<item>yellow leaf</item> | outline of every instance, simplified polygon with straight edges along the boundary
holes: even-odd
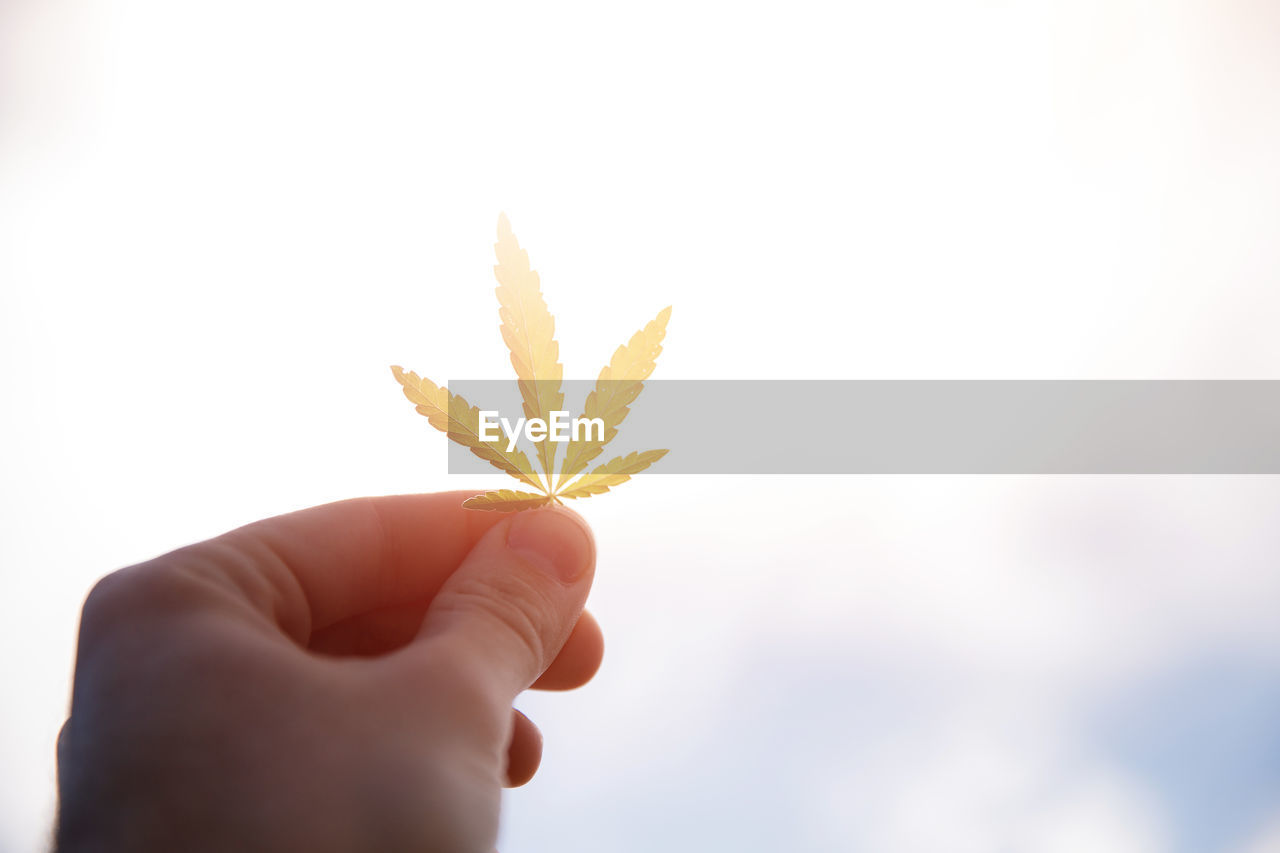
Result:
[[[502,489],[474,496],[463,502],[464,507],[472,509],[502,512],[511,512],[535,508],[546,504],[552,499],[547,495],[507,489]]]
[[[616,458],[594,469],[591,473],[584,475],[567,489],[559,491],[557,496],[567,498],[580,498],[602,493],[626,481],[633,475],[643,470],[664,456],[669,450],[661,449],[641,452],[635,452]]]
[[[586,474],[582,473],[616,435],[660,354],[671,310],[669,306],[614,353],[585,402],[585,417],[603,422],[602,440],[570,441],[557,479],[556,472],[557,441],[537,441],[537,456],[546,480],[544,485],[523,451],[506,451],[504,439],[481,440],[479,409],[448,390],[397,366],[391,369],[407,397],[432,425],[479,457],[542,494],[502,489],[465,500],[466,507],[498,511],[520,511],[558,501],[558,497],[579,498],[606,492],[660,459],[668,450],[655,450],[618,457]],[[527,252],[520,247],[504,214],[499,216],[495,250],[502,335],[516,372],[525,418],[551,423],[553,413],[563,412],[563,370],[555,337],[555,322],[541,293],[539,276],[531,267]]]
[[[654,370],[671,312],[669,305],[641,330],[635,333],[627,343],[616,350],[609,365],[601,370],[595,387],[585,402],[583,418],[600,418],[604,424],[603,440],[573,441],[569,443],[556,486],[557,490],[580,472],[603,451],[604,445],[615,437],[619,426],[630,412],[629,408],[643,388],[643,382]]]
[[[505,214],[499,216],[495,252],[498,262],[494,269],[499,285],[496,291],[500,304],[501,332],[511,355],[511,362],[517,374],[526,418],[548,420],[551,412],[562,409],[564,396],[562,390],[563,367],[559,362],[558,344],[554,338],[555,324],[541,293],[539,275],[531,268],[527,252],[520,248]],[[537,447],[538,457],[549,487],[552,481],[557,443],[542,440]]]
[[[523,451],[506,451],[499,439],[487,442],[480,438],[478,408],[470,405],[463,397],[454,394],[411,371],[404,371],[400,366],[392,366],[392,373],[403,388],[404,395],[416,406],[417,411],[427,417],[433,427],[448,434],[450,439],[470,449],[472,453],[520,481],[536,489],[544,489]]]

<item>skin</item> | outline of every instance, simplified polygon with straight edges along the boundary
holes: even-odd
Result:
[[[603,642],[598,624],[583,608],[594,572],[595,548],[587,525],[574,513],[559,506],[509,515],[463,510],[467,492],[349,500],[268,519],[107,576],[92,590],[83,609],[71,712],[59,742],[60,814],[56,840],[60,851],[437,851],[490,853],[496,840],[501,787],[528,782],[541,758],[541,735],[511,704],[525,688],[565,690],[588,682],[601,662]]]

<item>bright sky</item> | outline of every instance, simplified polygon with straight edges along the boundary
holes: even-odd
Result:
[[[53,740],[65,714],[79,603],[100,574],[257,518],[347,496],[464,487],[444,473],[442,440],[405,403],[386,366],[399,363],[439,379],[507,376],[491,275],[494,222],[504,210],[542,275],[569,377],[590,379],[616,346],[667,303],[675,307],[657,377],[676,378],[1279,378],[1280,12],[1266,0],[724,4],[466,4],[131,0],[10,0],[0,5],[0,484],[0,852],[38,849],[53,813]],[[1280,545],[1274,520],[1280,485],[1270,479],[650,478],[585,505],[602,557],[591,605],[607,632],[606,666],[591,687],[524,703],[548,737],[543,772],[507,800],[506,846],[521,851],[779,850],[1266,851],[1280,850]],[[777,414],[750,401],[725,419]]]

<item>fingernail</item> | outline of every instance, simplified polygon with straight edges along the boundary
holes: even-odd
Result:
[[[591,559],[592,547],[588,534],[582,523],[566,512],[554,510],[538,509],[518,513],[509,525],[506,542],[508,549],[516,553],[540,571],[565,583],[574,583],[585,573]]]

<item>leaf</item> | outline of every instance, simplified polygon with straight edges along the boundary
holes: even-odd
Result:
[[[615,437],[619,426],[630,412],[629,408],[643,388],[643,382],[654,370],[671,312],[669,305],[642,329],[634,334],[627,344],[618,347],[609,364],[601,370],[594,389],[585,400],[583,417],[592,419],[599,418],[604,422],[603,440],[570,441],[556,486],[556,490],[586,468],[587,464],[600,455],[605,445]]]
[[[471,406],[463,397],[454,394],[411,371],[404,371],[400,366],[392,366],[392,373],[403,388],[404,395],[416,406],[417,411],[427,417],[433,427],[447,433],[450,439],[470,449],[472,453],[520,481],[536,489],[544,490],[528,459],[521,450],[506,451],[499,438],[489,443],[480,438],[478,408]]]
[[[625,456],[617,457],[585,475],[567,489],[557,491],[558,497],[571,498],[580,498],[602,493],[628,480],[633,475],[643,470],[664,456],[669,450],[662,449],[640,452],[633,452]]]
[[[479,409],[441,386],[395,365],[391,369],[406,396],[432,425],[476,455],[538,492],[499,489],[467,499],[462,506],[479,510],[513,512],[559,502],[558,497],[576,499],[607,492],[665,456],[667,449],[635,452],[611,460],[586,474],[582,473],[616,435],[661,353],[671,308],[667,307],[616,351],[584,403],[585,417],[604,422],[603,440],[569,441],[558,478],[556,474],[557,442],[538,441],[537,456],[546,480],[544,485],[523,451],[507,451],[505,437],[487,441],[480,439]],[[564,411],[563,374],[552,316],[541,293],[539,275],[531,268],[527,252],[519,247],[505,213],[498,220],[495,273],[500,306],[501,332],[517,375],[525,418],[550,422],[552,413]]]
[[[546,504],[552,500],[548,495],[506,489],[502,489],[477,495],[464,501],[462,505],[466,508],[502,512],[511,512],[535,508]]]
[[[517,374],[526,418],[548,420],[551,412],[562,409],[564,396],[562,390],[563,367],[559,362],[558,344],[554,338],[555,324],[541,293],[539,276],[531,267],[527,252],[520,248],[505,214],[499,215],[495,253],[499,263],[493,268],[499,285],[496,291],[500,304],[501,332],[511,355],[511,362]],[[550,488],[558,444],[542,440],[537,447],[538,457]]]

